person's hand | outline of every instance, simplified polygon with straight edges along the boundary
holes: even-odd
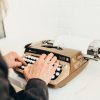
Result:
[[[9,68],[13,68],[18,67],[22,65],[27,65],[26,62],[21,58],[23,57],[20,57],[17,53],[13,52],[11,52],[9,53],[4,56],[4,59],[7,64]]]
[[[27,66],[24,70],[24,74],[27,80],[34,78],[37,78],[42,80],[46,82],[47,85],[50,81],[52,77],[55,72],[55,71],[57,68],[59,64],[58,60],[57,62],[57,57],[54,56],[53,53],[48,54],[50,55],[42,54],[36,62],[31,66]]]

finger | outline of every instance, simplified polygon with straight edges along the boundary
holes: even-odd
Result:
[[[54,56],[51,60],[49,64],[49,65],[53,66],[51,65],[55,65],[53,64],[57,61],[57,57]]]
[[[53,72],[55,72],[59,65],[59,61],[57,61],[54,65],[53,69],[52,67]]]
[[[42,54],[39,58],[38,60],[41,61],[43,61],[47,55],[46,54]]]
[[[22,64],[26,66],[27,64],[23,59],[23,58],[17,55],[17,56],[16,60],[20,61]]]
[[[14,63],[14,67],[19,67],[23,64],[22,63],[17,61],[15,62]]]
[[[49,63],[49,61],[53,58],[54,54],[52,53],[51,53],[45,58],[45,62],[48,63]]]

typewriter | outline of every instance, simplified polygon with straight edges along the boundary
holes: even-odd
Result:
[[[85,55],[86,59],[91,59],[96,61],[100,60],[100,40],[95,40],[91,42],[88,47],[87,51],[87,55],[86,56]]]
[[[23,58],[28,65],[34,64],[37,59],[38,59],[39,55],[44,54],[48,54],[52,52],[57,58],[58,59],[60,64],[59,65],[55,72],[55,73],[51,79],[51,80],[48,85],[49,86],[53,88],[59,88],[64,86],[65,85],[77,75],[84,69],[88,61],[89,60],[84,59],[84,57],[81,52],[81,51],[76,50],[62,47],[55,46],[53,45],[54,41],[52,40],[43,40],[45,41],[40,41],[35,44],[31,43],[26,45],[25,48],[25,50]],[[15,71],[19,76],[24,78],[23,71],[26,66],[21,66],[15,69]]]

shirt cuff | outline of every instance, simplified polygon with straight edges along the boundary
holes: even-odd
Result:
[[[34,87],[37,88],[42,88],[40,87],[44,88],[42,87],[46,88],[47,88],[47,87],[46,83],[42,80],[37,78],[32,78],[34,79],[30,79],[27,83],[27,84],[25,88],[26,90]]]

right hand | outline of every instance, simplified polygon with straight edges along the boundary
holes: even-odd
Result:
[[[34,78],[37,78],[42,80],[46,82],[47,85],[50,81],[52,77],[55,72],[55,71],[57,68],[59,64],[58,60],[57,62],[57,57],[55,57],[53,53],[48,54],[50,55],[42,54],[36,62],[31,66],[27,66],[24,70],[24,74],[27,80]]]

